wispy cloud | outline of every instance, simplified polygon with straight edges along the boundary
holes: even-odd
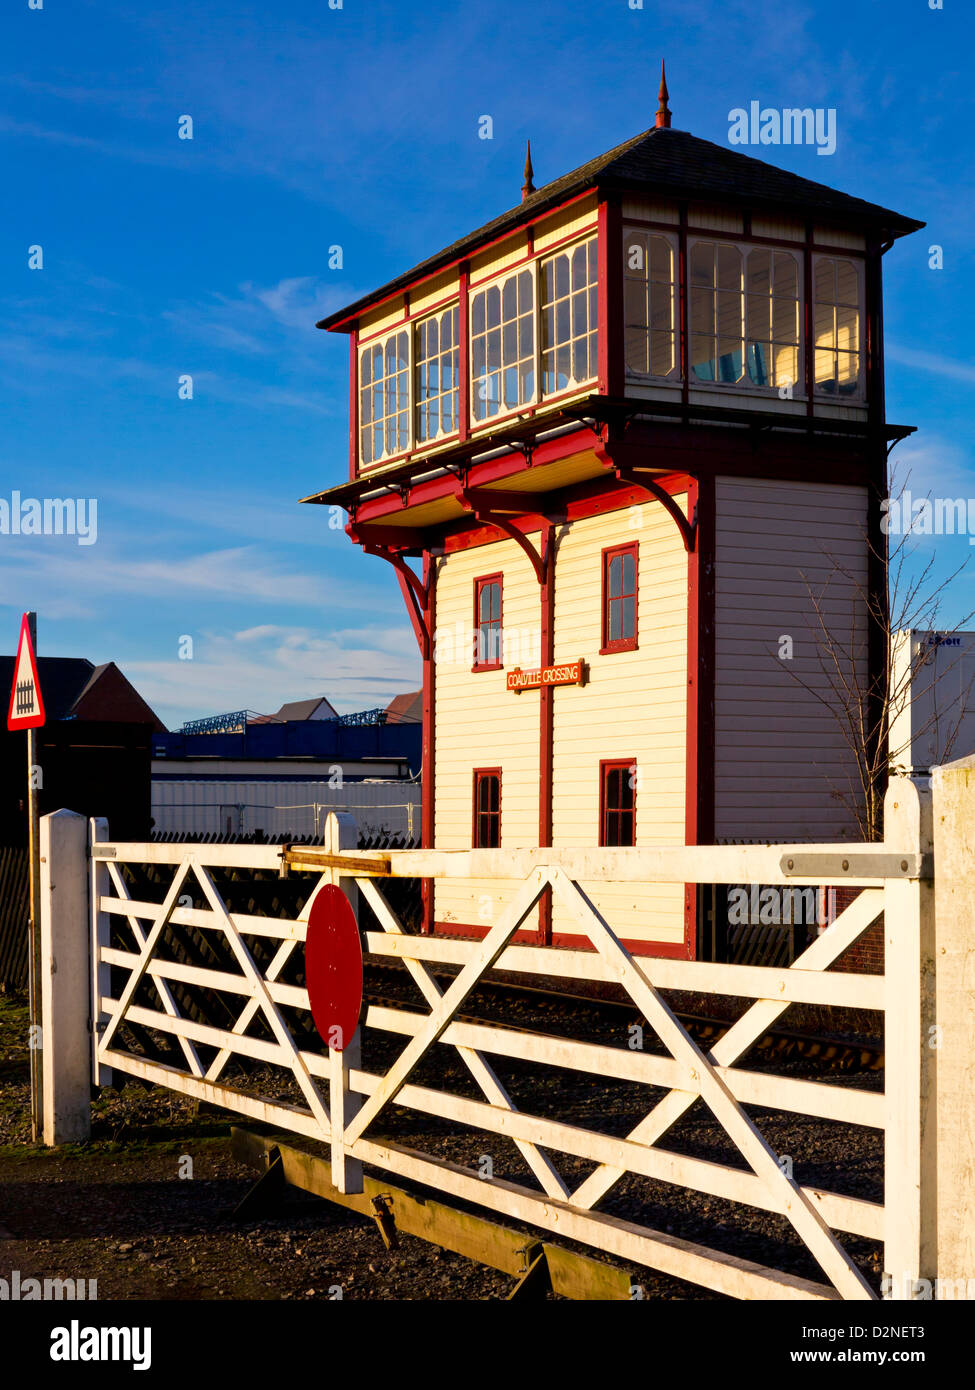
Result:
[[[144,559],[110,550],[101,543],[84,549],[59,545],[57,537],[10,537],[0,547],[1,605],[17,608],[28,594],[34,607],[44,607],[52,617],[93,616],[104,609],[106,599],[116,606],[133,597],[205,603],[220,601],[285,605],[350,611],[381,610],[385,597],[381,590],[300,571],[269,559],[255,545],[182,555],[161,552]]]
[[[888,343],[885,348],[885,356],[889,360],[946,378],[968,382],[975,382],[975,363],[968,363],[941,355],[902,347],[895,343]]]
[[[396,694],[419,685],[419,662],[413,635],[398,628],[371,627],[322,637],[309,629],[265,625],[233,632],[207,630],[195,643],[192,661],[170,660],[126,661],[125,673],[165,721],[173,728],[185,720],[229,709],[249,708],[263,713],[275,711],[285,702],[324,694],[339,712],[383,706]]]

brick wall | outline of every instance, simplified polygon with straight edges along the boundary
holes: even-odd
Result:
[[[840,956],[832,968],[841,971],[871,974],[884,974],[884,921],[882,915],[857,941]],[[837,887],[835,891],[836,911],[837,917],[858,896],[861,890],[855,887]]]

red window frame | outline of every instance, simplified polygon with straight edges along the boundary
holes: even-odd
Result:
[[[635,759],[600,760],[599,817],[599,846],[604,847],[628,847],[636,844],[636,784],[633,775],[637,766]],[[627,775],[632,805],[626,806],[622,796],[618,805],[609,805],[609,778],[615,772]],[[630,816],[632,838],[626,841],[619,838],[622,832],[622,820],[617,826],[617,839],[610,836],[610,816]]]
[[[474,580],[474,647],[472,671],[500,670],[503,666],[503,574],[500,572],[479,577]],[[497,627],[498,636],[497,659],[481,661],[481,641],[480,596],[484,587],[497,583],[499,595],[499,614],[497,620],[490,619],[488,625],[492,628]]]
[[[500,846],[501,834],[501,797],[502,771],[500,767],[473,769],[472,782],[473,801],[472,814],[472,848],[492,848]],[[479,805],[481,784],[492,778],[497,780],[497,810],[479,811]],[[480,838],[480,816],[492,819],[496,818],[496,844],[488,844]]]
[[[600,654],[636,650],[638,646],[639,566],[639,542],[631,542],[602,550],[602,625]],[[620,603],[631,596],[634,602],[633,635],[610,640],[610,603]],[[610,599],[610,567],[613,560],[627,554],[632,555],[634,567],[633,589]]]

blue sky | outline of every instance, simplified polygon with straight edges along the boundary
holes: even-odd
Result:
[[[4,12],[0,80],[4,204],[0,236],[0,495],[97,497],[98,544],[82,547],[72,537],[0,537],[0,650],[13,650],[22,610],[38,609],[40,652],[116,661],[169,723],[229,708],[275,709],[281,701],[323,692],[342,710],[374,706],[419,683],[417,651],[392,574],[297,498],[341,480],[347,465],[347,340],[314,330],[316,317],[357,297],[518,201],[526,136],[530,136],[538,186],[653,124],[660,57],[666,56],[675,126],[725,143],[730,109],[746,105],[835,107],[837,153],[783,146],[754,154],[926,221],[929,228],[897,245],[885,260],[889,419],[918,426],[918,435],[897,449],[917,493],[975,496],[971,417],[975,248],[972,69],[975,26],[969,0],[889,0],[884,4],[758,0],[617,0],[406,4],[401,0],[290,0],[152,4],[15,0]],[[974,607],[975,573],[954,582],[944,617],[956,621]],[[946,574],[969,555],[966,537],[938,541],[935,563]],[[44,269],[28,270],[28,246],[43,246]],[[493,116],[494,140],[478,140],[478,118]],[[194,400],[178,399],[178,378],[193,375]],[[177,660],[181,636],[194,637],[194,660]],[[180,116],[193,116],[194,140],[177,139]],[[328,246],[343,246],[343,269],[328,270]],[[929,269],[928,246],[943,246],[944,270]]]

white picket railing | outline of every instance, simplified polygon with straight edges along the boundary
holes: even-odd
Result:
[[[283,870],[279,847],[109,842],[102,822],[91,822],[90,877],[94,1078],[104,1085],[113,1071],[139,1077],[331,1146],[333,1182],[342,1191],[360,1191],[362,1163],[616,1256],[739,1298],[871,1299],[877,1296],[835,1233],[857,1234],[883,1245],[894,1296],[906,1296],[931,1269],[936,1193],[926,1120],[931,1120],[934,920],[930,787],[903,780],[887,795],[887,838],[883,844],[594,849],[357,851],[349,818],[330,816],[325,845],[290,851],[290,868],[320,875],[296,921],[228,912],[213,872],[229,866]],[[781,884],[843,882],[863,888],[852,904],[786,969],[632,956],[581,886],[601,881]],[[311,901],[324,882],[368,903],[381,929],[362,934],[366,952],[402,961],[426,1002],[426,1010],[367,1005],[359,1028],[403,1036],[404,1046],[384,1075],[363,1070],[357,1039],[341,1053],[297,1044],[286,1011],[309,1008],[306,990],[280,982],[288,963],[304,941]],[[822,1284],[734,1257],[599,1211],[598,1205],[629,1172],[786,1217],[826,1277]],[[458,1018],[465,1000],[493,968],[530,976],[614,982],[622,987],[667,1051],[662,1055]],[[883,1011],[887,1013],[885,1092],[748,1070],[739,1062],[792,1003]],[[866,1126],[885,1132],[885,1203],[799,1185],[750,1116],[748,1106]],[[492,1066],[490,1057],[511,1058],[665,1090],[624,1138],[518,1108]],[[478,941],[408,934],[382,894],[382,880],[400,877],[508,879],[519,885],[501,919]],[[489,1176],[382,1139],[383,1112],[392,1104],[516,1143],[539,1189]],[[708,1051],[695,1042],[660,994],[675,989],[755,1001]],[[702,1160],[658,1147],[660,1142],[700,1097],[744,1159],[744,1166]],[[589,949],[556,949],[512,943],[547,886],[573,916]],[[179,963],[158,952],[167,922],[223,935],[237,970]],[[221,1079],[232,1056],[288,1069],[302,1098],[294,1103],[259,1096]],[[484,1097],[477,1100],[415,1081],[416,1066],[438,1045],[455,1049]],[[884,976],[831,971],[830,967],[883,913],[887,964]],[[219,1027],[180,1016],[172,986],[202,986],[237,1004],[234,1026]],[[174,1037],[184,1057],[180,1067],[149,1060],[124,1044],[126,1020]],[[160,902],[132,900],[120,864],[171,866],[168,886]],[[597,1165],[575,1185],[558,1167],[560,1153]],[[131,949],[111,945],[112,921],[122,918],[130,929]],[[246,940],[260,937],[274,949],[260,970]],[[431,971],[445,963],[460,969],[444,990]],[[145,978],[153,982],[155,1005],[134,1002]],[[258,1015],[268,1025],[263,1038],[247,1034]],[[113,967],[126,981],[116,997],[110,991]]]

